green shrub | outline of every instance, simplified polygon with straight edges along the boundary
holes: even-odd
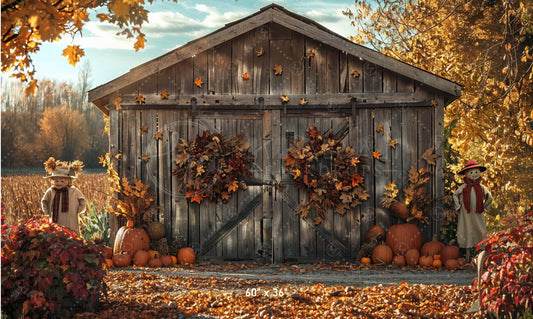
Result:
[[[9,318],[27,318],[65,317],[77,312],[95,311],[98,307],[100,298],[104,288],[103,278],[106,272],[103,265],[104,259],[95,245],[86,243],[72,231],[65,227],[49,222],[45,216],[37,216],[22,225],[2,225],[2,240],[1,253],[2,259],[1,274],[2,286],[1,291],[2,313]]]
[[[98,206],[91,202],[88,206],[87,213],[88,214],[82,215],[81,230],[81,235],[86,241],[90,242],[94,242],[96,244],[103,244],[109,247],[110,243],[110,231],[108,213],[107,211],[99,211]]]
[[[480,304],[482,308],[494,313],[501,318],[529,318],[533,309],[533,208],[531,204],[525,214],[519,215],[511,215],[505,218],[504,222],[511,226],[507,229],[493,234],[478,246],[478,250],[482,244],[486,244],[485,248],[489,255],[486,263],[486,267],[481,276]]]

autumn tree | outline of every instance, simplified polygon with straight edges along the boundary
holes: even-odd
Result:
[[[464,162],[450,164],[449,168],[455,172],[470,158],[481,160],[488,168],[485,178],[494,195],[500,212],[517,209],[523,210],[527,202],[533,201],[533,72],[533,2],[516,0],[460,0],[454,1],[414,0],[357,0],[354,7],[345,11],[356,31],[353,41],[370,46],[387,55],[457,82],[464,86],[462,97],[446,108],[445,117],[447,124],[459,119],[450,140]]]
[[[71,161],[79,159],[85,147],[89,141],[89,137],[85,129],[87,124],[82,114],[78,111],[68,108],[66,104],[59,107],[47,108],[43,111],[43,116],[40,122],[40,130],[37,134],[35,140],[35,149],[41,156],[43,161],[52,156],[59,158],[65,161]]]
[[[64,37],[72,37],[82,33],[84,26],[89,20],[89,13],[96,8],[101,12],[96,15],[100,21],[106,21],[119,27],[122,34],[128,38],[135,38],[134,49],[138,50],[144,47],[145,39],[141,29],[143,23],[147,21],[148,13],[144,6],[144,0],[67,0],[51,1],[29,0],[6,0],[1,3],[1,36],[2,40],[1,49],[2,72],[9,72],[15,77],[28,83],[26,93],[35,93],[37,88],[37,81],[34,76],[35,70],[30,57],[40,50],[40,46],[45,42],[55,42]],[[70,64],[75,65],[84,54],[84,50],[77,45],[68,45],[63,52]]]

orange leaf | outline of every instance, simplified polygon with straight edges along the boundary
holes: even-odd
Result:
[[[149,131],[148,130],[147,126],[141,126],[140,129],[141,133],[145,133]]]
[[[84,51],[77,45],[68,45],[66,49],[64,49],[62,55],[68,58],[69,63],[73,66],[75,66],[78,61],[79,63],[80,58],[84,56]]]
[[[384,130],[383,125],[378,125],[376,128],[376,132],[380,133],[378,132],[384,132]]]
[[[116,110],[120,110],[121,108],[121,104],[119,103],[123,100],[119,97],[117,97],[117,98],[112,101],[112,102],[115,106]]]
[[[380,153],[379,150],[377,150],[373,152],[373,156],[374,158],[379,160],[380,158],[383,154]]]
[[[315,56],[315,54],[313,50],[309,49],[307,52],[307,58],[311,58]]]
[[[196,78],[194,82],[197,87],[201,88],[204,83],[205,82],[203,82],[201,77],[197,77],[199,78]]]
[[[239,182],[236,180],[232,181],[232,182],[228,184],[228,191],[231,192],[236,192],[234,191],[238,190],[239,186]]]
[[[436,100],[432,100],[431,102],[431,106],[435,107],[438,106],[438,102]]]
[[[162,101],[164,99],[168,99],[169,95],[168,91],[165,90],[161,92],[161,97]]]
[[[150,156],[148,155],[142,155],[142,158],[144,162],[148,162],[150,158]]]
[[[248,73],[244,73],[242,76],[243,79],[245,80],[249,80],[250,77],[249,77]]]
[[[275,75],[281,75],[283,71],[282,66],[277,64],[276,63],[274,67]]]
[[[308,102],[305,98],[301,98],[300,101],[300,105],[303,105],[301,106],[306,105],[308,104]]]
[[[283,102],[287,102],[289,101],[289,97],[285,94],[280,97],[282,101]]]
[[[136,42],[134,43],[134,47],[135,51],[138,51],[140,49],[144,49],[146,40],[145,40],[143,35],[142,34],[136,37]]]
[[[395,148],[398,143],[399,142],[396,142],[393,138],[390,142],[390,145],[394,150]]]
[[[114,157],[118,160],[120,160],[122,155],[123,154],[118,153],[120,154],[116,154]]]
[[[360,78],[360,73],[356,70],[353,72],[352,73],[353,78],[357,78],[356,79]]]
[[[264,48],[262,47],[258,50],[256,50],[256,55],[259,57],[263,55],[264,53]]]
[[[155,135],[155,139],[157,140],[161,140],[163,137],[163,132],[157,132]]]
[[[136,98],[136,103],[139,104],[144,104],[146,103],[145,98],[144,96],[139,94]]]

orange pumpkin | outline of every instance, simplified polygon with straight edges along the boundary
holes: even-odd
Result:
[[[131,262],[131,257],[128,253],[124,252],[120,253],[114,254],[112,259],[114,266],[119,267],[123,267],[130,266]]]
[[[140,228],[135,228],[121,227],[118,231],[116,236],[113,250],[115,254],[124,251],[128,253],[132,258],[138,250],[148,250],[150,247],[150,240],[146,231]]]
[[[362,257],[361,259],[361,263],[364,264],[371,264],[371,259],[368,257]]]
[[[426,267],[431,267],[433,263],[433,257],[431,256],[422,256],[421,258],[420,256],[419,263],[420,265]]]
[[[136,252],[133,259],[133,264],[137,266],[145,266],[148,262],[150,258],[150,256],[148,252],[143,250],[140,250]]]
[[[406,265],[406,261],[405,256],[401,255],[395,255],[392,262],[396,265],[402,267]]]
[[[161,256],[160,258],[163,265],[164,266],[168,266],[172,265],[172,259],[170,255],[163,255],[165,256]]]
[[[459,255],[459,247],[452,244],[456,241],[452,240],[448,245],[443,247],[440,252],[441,258],[443,264],[446,265],[446,261],[449,259],[457,259]]]
[[[435,234],[432,241],[424,243],[419,253],[423,256],[429,255],[432,256],[440,253],[440,251],[445,245],[437,240],[437,235]]]
[[[150,250],[148,251],[149,257],[149,259],[159,258],[160,257],[160,253],[158,251],[154,250]]]
[[[442,265],[442,261],[440,259],[436,259],[434,258],[432,265],[432,266],[436,268],[440,268]]]
[[[177,257],[175,256],[171,256],[172,260],[172,264],[175,265],[177,264]]]
[[[414,266],[418,264],[420,256],[419,251],[413,248],[408,250],[407,251],[405,254],[405,259],[407,264],[411,266]]]
[[[405,219],[409,216],[409,212],[408,208],[405,203],[402,202],[397,200],[394,200],[391,205],[390,208],[391,211],[393,216],[403,219]]]
[[[188,247],[184,248],[181,248],[178,252],[177,257],[178,263],[183,264],[193,264],[195,261],[195,254],[193,249]]]
[[[148,263],[150,267],[162,267],[162,262],[160,258],[152,258],[154,259],[150,259]]]
[[[390,264],[393,258],[393,254],[392,249],[388,246],[384,244],[380,244],[382,245],[377,245],[374,249],[372,253],[372,260],[374,264]]]
[[[446,269],[452,271],[458,268],[458,263],[457,259],[447,259],[444,265]]]
[[[378,238],[381,236],[383,238],[385,234],[385,233],[382,227],[378,225],[374,225],[366,232],[365,236],[366,240],[370,241],[374,239]]]
[[[395,255],[404,255],[409,249],[413,248],[419,250],[421,246],[421,236],[420,229],[416,225],[408,223],[396,225],[391,226],[387,232],[386,237],[386,242],[392,249]]]
[[[433,259],[436,260],[441,260],[441,258],[440,254],[435,254],[434,256],[433,254]]]

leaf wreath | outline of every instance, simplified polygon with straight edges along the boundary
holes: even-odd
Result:
[[[360,162],[360,157],[351,146],[343,147],[342,141],[345,136],[337,137],[331,132],[325,138],[315,126],[311,126],[306,133],[309,138],[296,141],[289,147],[289,154],[284,158],[287,173],[292,176],[296,183],[295,187],[303,187],[307,189],[307,202],[301,204],[297,212],[302,218],[306,218],[309,214],[311,207],[314,206],[315,210],[319,216],[313,219],[315,224],[320,224],[326,217],[327,208],[334,208],[335,212],[344,215],[349,209],[357,206],[363,201],[368,199],[369,195],[365,189],[364,179],[360,174],[357,166]],[[326,165],[327,172],[321,173]]]
[[[245,177],[251,177],[250,167],[255,159],[249,151],[250,144],[243,139],[243,134],[239,134],[228,140],[224,135],[211,133],[205,130],[202,135],[197,135],[195,140],[189,141],[181,139],[176,147],[178,155],[175,159],[176,168],[172,173],[178,177],[179,182],[178,191],[186,187],[186,198],[191,202],[201,203],[206,198],[217,203],[220,198],[225,204],[238,189],[246,189]]]

